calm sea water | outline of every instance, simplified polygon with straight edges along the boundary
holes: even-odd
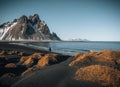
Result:
[[[81,42],[52,42],[46,43],[48,42],[44,43],[31,43],[32,45],[40,47],[40,46],[48,48],[51,47],[52,51],[52,52],[63,53],[67,54],[72,55],[77,52],[87,52],[91,50],[96,51],[101,51],[106,49],[113,50],[120,50],[120,42],[92,42],[94,41],[83,42],[79,41]]]

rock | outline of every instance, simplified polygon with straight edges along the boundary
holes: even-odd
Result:
[[[52,40],[61,40],[57,35],[57,34],[53,32],[52,35]]]
[[[32,24],[33,25],[38,23],[41,22],[41,21],[38,14],[34,14],[34,16],[29,16],[29,19]]]
[[[25,23],[29,22],[28,21],[28,20],[27,16],[24,15],[20,17],[18,21],[20,24]]]

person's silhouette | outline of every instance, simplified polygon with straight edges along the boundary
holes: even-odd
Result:
[[[49,50],[51,53],[51,48],[49,46]]]

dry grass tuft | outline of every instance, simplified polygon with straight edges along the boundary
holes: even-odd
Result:
[[[119,71],[116,69],[111,68],[107,66],[96,65],[92,65],[87,67],[81,68],[80,68],[76,71],[74,79],[82,81],[87,81],[97,83],[103,85],[101,86],[112,87],[119,87],[120,85],[119,81],[120,83],[120,71]]]
[[[99,65],[103,65],[108,66],[115,68],[120,69],[119,66],[120,68],[120,51],[115,51],[105,50],[101,52],[94,52],[82,53],[78,53],[73,56],[75,57],[74,60],[68,65],[70,66],[74,66],[83,67],[91,65],[97,65],[95,64]]]
[[[13,63],[9,63],[5,65],[5,68],[16,68],[16,65]]]
[[[41,67],[54,64],[57,63],[57,58],[58,54],[47,54],[44,56],[39,60],[37,65],[40,67]]]

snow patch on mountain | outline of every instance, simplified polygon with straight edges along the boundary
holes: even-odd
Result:
[[[14,23],[9,26],[5,25],[5,27],[4,28],[0,28],[0,40],[2,40],[3,39],[5,35],[8,31],[9,30],[17,24],[17,22]]]

